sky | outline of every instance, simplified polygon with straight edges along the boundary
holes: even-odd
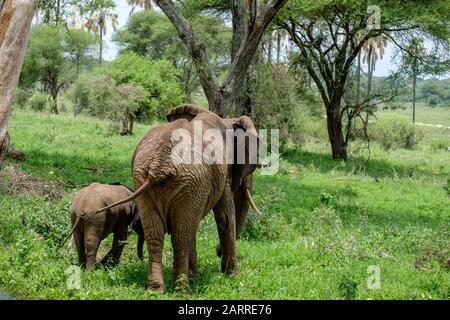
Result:
[[[383,59],[377,61],[376,68],[374,72],[374,76],[388,76],[392,70],[396,70],[392,57],[394,53],[394,49],[393,45],[388,43],[388,44],[385,50],[385,54]],[[106,45],[105,49],[104,56],[106,60],[113,60],[117,55],[119,49],[115,43],[111,40],[113,32],[112,28],[108,25],[107,31],[108,31],[105,39]],[[125,26],[132,8],[128,5],[126,0],[116,0],[117,5],[116,10],[119,16],[119,20],[118,29]],[[136,8],[135,12],[141,10],[141,9]]]

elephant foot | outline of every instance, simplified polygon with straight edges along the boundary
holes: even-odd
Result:
[[[221,248],[219,243],[216,247],[216,253],[219,258],[223,257],[222,256],[222,253]]]
[[[190,295],[192,295],[192,291],[189,285],[189,280],[187,276],[183,274],[180,274],[177,278],[175,282],[175,286],[174,291],[180,293],[184,293]]]
[[[227,275],[234,276],[239,275],[239,264],[237,258],[225,259],[222,256],[222,260],[221,271]]]
[[[160,294],[164,294],[165,293],[165,289],[163,284],[157,283],[148,283],[147,288],[147,290],[153,291]]]

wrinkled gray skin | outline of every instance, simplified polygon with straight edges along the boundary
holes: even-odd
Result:
[[[255,129],[251,119],[245,116],[234,119],[223,119],[211,112],[193,105],[183,105],[174,109],[167,115],[168,123],[150,129],[140,142],[134,152],[132,163],[135,191],[150,182],[137,199],[149,254],[148,288],[160,292],[164,292],[162,257],[165,232],[171,234],[172,246],[174,251],[173,274],[176,289],[186,289],[190,292],[188,275],[197,272],[196,235],[200,221],[209,211],[213,210],[218,230],[220,243],[221,267],[222,272],[230,274],[238,274],[238,260],[236,256],[236,239],[247,214],[248,206],[244,191],[245,185],[251,190],[251,176],[257,165],[249,164],[234,165],[226,163],[209,165],[203,164],[174,164],[171,158],[172,147],[176,144],[171,141],[172,133],[175,129],[184,128],[192,134],[194,129],[194,121],[202,121],[203,132],[210,128],[220,129],[224,138],[226,129],[241,130]]]
[[[100,208],[113,203],[133,193],[127,187],[120,185],[110,185],[94,183],[83,188],[75,195],[70,208],[72,224],[74,226],[78,217],[79,220],[74,230],[73,235],[78,254],[79,264],[86,267],[86,270],[91,270],[95,267],[96,261],[97,251],[102,240],[106,238],[109,234],[113,233],[113,248],[117,247],[112,254],[114,263],[118,263],[124,246],[118,245],[122,241],[126,241],[128,234],[128,226],[131,225],[138,235],[138,244],[137,249],[139,258],[143,260],[143,246],[144,240],[143,229],[140,221],[138,207],[135,201],[132,201],[93,215],[89,214]],[[83,216],[88,218],[83,219]]]

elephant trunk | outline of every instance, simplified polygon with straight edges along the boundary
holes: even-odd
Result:
[[[247,188],[245,188],[245,189],[247,200],[249,204],[256,214],[261,215],[261,213],[257,207],[256,206],[251,194],[250,190]]]

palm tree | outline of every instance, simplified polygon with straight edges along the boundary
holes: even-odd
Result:
[[[385,49],[387,44],[386,38],[381,35],[380,36],[374,37],[367,40],[364,44],[362,49],[364,53],[363,59],[363,63],[366,63],[368,66],[368,95],[370,95],[372,86],[373,73],[375,69],[378,59],[382,60],[385,53]]]
[[[420,63],[423,58],[428,54],[421,40],[417,38],[413,38],[410,44],[407,49],[407,52],[404,58],[404,62],[409,68],[412,74],[413,82],[413,117],[412,119],[414,125],[416,116],[416,96],[417,78],[420,72]]]
[[[130,15],[133,14],[136,7],[140,7],[144,9],[145,10],[152,10],[153,8],[152,1],[150,0],[127,0],[128,3],[132,8],[130,12]]]
[[[114,10],[116,6],[113,0],[94,0],[91,4],[86,11],[90,14],[85,24],[86,28],[90,31],[99,34],[99,65],[102,66],[103,54],[103,36],[106,35],[107,28],[107,21],[110,20],[111,25],[114,31],[116,30],[118,23],[118,14]]]
[[[368,70],[367,75],[368,79],[367,90],[367,97],[371,98],[370,97],[372,89],[373,74],[375,70],[376,64],[379,59],[382,60],[384,56],[387,43],[386,39],[383,35],[379,35],[379,36],[368,39],[364,44],[362,48],[364,54],[363,57],[363,63],[368,64]],[[364,125],[365,134],[368,135],[368,129],[369,111],[366,111],[366,117]]]

